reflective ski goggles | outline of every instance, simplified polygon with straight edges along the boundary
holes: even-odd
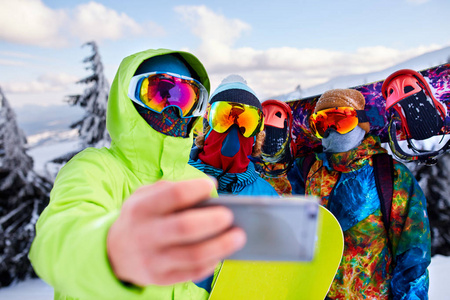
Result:
[[[245,137],[250,137],[254,136],[264,128],[264,117],[261,110],[253,106],[239,103],[222,101],[218,101],[211,104],[208,116],[208,121],[212,129],[219,133],[224,133],[234,124],[238,125],[241,134]]]
[[[356,110],[351,107],[336,107],[334,108],[325,109],[311,115],[309,119],[309,124],[312,131],[318,138],[322,139],[328,129],[332,129],[336,130],[339,134],[345,134],[351,131],[357,126],[359,122],[366,122],[368,121],[364,110]]]
[[[153,72],[133,76],[130,82],[128,93],[128,97],[136,103],[146,108],[156,112],[161,113],[165,108],[173,106],[179,109],[182,117],[202,116],[206,109],[208,101],[208,93],[204,86],[198,81],[189,77],[172,73]]]

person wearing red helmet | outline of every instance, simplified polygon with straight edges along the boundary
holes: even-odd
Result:
[[[450,140],[438,150],[431,150],[417,149],[412,140],[424,140],[443,133],[443,130],[447,113],[447,108],[435,98],[428,83],[422,75],[414,70],[404,69],[395,72],[386,78],[382,86],[382,94],[386,101],[386,110],[388,114],[389,127],[388,131],[389,137],[389,144],[393,153],[402,160],[409,161],[416,160],[430,164],[436,163],[436,158],[446,152],[450,147]],[[400,146],[397,139],[397,127],[399,127],[406,138],[410,151],[404,151]]]
[[[261,156],[252,159],[260,176],[270,183],[280,195],[285,196],[291,195],[292,191],[291,185],[287,177],[287,174],[291,168],[294,156],[294,152],[293,143],[291,135],[292,125],[293,120],[290,106],[284,102],[279,100],[270,99],[263,102],[262,107],[265,119],[265,140],[262,147]]]

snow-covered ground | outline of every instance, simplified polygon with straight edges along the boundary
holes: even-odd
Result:
[[[76,129],[72,130],[57,132],[50,132],[48,131],[27,137],[28,143],[28,149],[27,153],[33,158],[34,166],[35,171],[42,176],[49,177],[55,177],[58,170],[52,170],[52,166],[47,164],[51,160],[73,151],[80,149],[80,141],[78,137],[78,133]]]
[[[16,285],[0,289],[0,299],[9,300],[26,300],[30,299],[37,300],[49,300],[53,299],[53,288],[41,280],[39,279],[29,279],[29,280],[16,284]]]
[[[450,299],[450,257],[437,255],[432,258],[431,266],[429,266],[430,279],[429,300],[441,300]],[[9,300],[26,300],[30,299],[37,300],[49,300],[53,299],[53,289],[40,279],[31,279],[17,284],[13,286],[0,289],[0,299]]]

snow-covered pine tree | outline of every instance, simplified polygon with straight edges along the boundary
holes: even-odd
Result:
[[[450,184],[450,153],[447,153],[440,157],[439,157],[436,164],[431,166],[423,165],[415,165],[412,169],[414,174],[426,196],[427,202],[427,209],[430,221],[432,245],[432,255],[438,254],[450,256],[450,192],[449,188]]]
[[[0,88],[0,288],[35,275],[27,257],[31,243],[35,235],[35,224],[39,215],[48,203],[51,183],[37,174],[33,170],[33,159],[25,152],[26,137],[22,130],[18,127],[15,115],[3,93]]]
[[[86,112],[82,119],[72,124],[70,128],[77,128],[81,142],[81,147],[71,152],[56,158],[46,163],[45,167],[47,175],[50,180],[54,180],[61,167],[75,155],[86,147],[94,147],[98,148],[110,145],[111,139],[106,128],[106,116],[107,102],[110,88],[106,78],[103,72],[103,66],[96,42],[92,41],[82,45],[92,47],[92,54],[84,59],[83,62],[89,65],[85,69],[94,71],[91,75],[78,81],[77,83],[88,85],[82,94],[74,95],[70,95],[66,97],[66,101],[73,106],[77,105],[85,109]]]
[[[72,105],[78,105],[82,107],[86,110],[85,116],[77,122],[71,125],[71,128],[78,128],[80,137],[84,147],[97,147],[108,146],[111,140],[108,132],[106,128],[106,117],[107,101],[110,87],[103,72],[103,66],[97,45],[94,41],[83,44],[92,48],[92,54],[84,59],[83,63],[88,63],[87,70],[92,70],[94,73],[76,83],[87,84],[88,86],[81,95],[69,95],[67,101]]]

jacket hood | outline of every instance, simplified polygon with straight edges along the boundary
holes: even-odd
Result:
[[[112,84],[108,101],[107,116],[107,128],[111,137],[111,151],[118,156],[137,174],[141,175],[148,180],[153,180],[153,177],[171,179],[179,177],[176,173],[182,174],[187,163],[192,143],[192,129],[188,138],[167,136],[154,130],[139,114],[127,94],[130,81],[140,64],[147,59],[161,55],[172,54],[179,54],[185,61],[197,74],[199,80],[209,92],[210,84],[206,70],[198,59],[190,53],[165,49],[151,49],[128,56],[122,60]]]

